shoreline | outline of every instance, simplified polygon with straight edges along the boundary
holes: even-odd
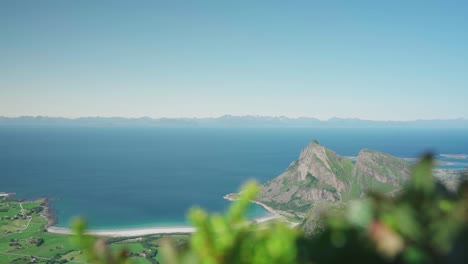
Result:
[[[150,235],[167,234],[190,234],[196,231],[196,227],[188,226],[175,225],[173,226],[157,226],[129,228],[93,229],[89,229],[86,234],[98,236],[111,237],[134,237]],[[44,209],[39,215],[47,220],[45,227],[48,233],[67,235],[73,234],[73,231],[69,228],[60,227],[54,226],[57,222],[50,204],[50,200],[47,198],[40,198],[34,201],[40,201],[42,206]],[[268,214],[258,217],[247,220],[252,224],[256,224],[271,221],[276,219],[285,218],[283,216],[268,206],[258,201],[250,201],[260,206],[268,212]],[[16,194],[14,193],[10,193],[0,192],[0,196],[7,198],[7,199]],[[235,201],[236,199],[230,196],[235,194],[229,194],[222,197],[229,201]]]
[[[258,223],[267,221],[275,219],[284,218],[284,216],[275,210],[261,202],[254,200],[249,201],[260,206],[264,209],[269,212],[269,215],[264,216],[255,218],[251,220],[258,222],[256,223]],[[224,199],[232,202],[237,200],[237,198],[235,198],[236,193],[231,193],[224,196],[223,197]]]
[[[134,237],[150,235],[169,234],[190,234],[195,232],[197,228],[190,226],[154,226],[152,227],[131,228],[127,228],[99,229],[89,229],[84,233],[91,235],[109,237]],[[276,219],[283,218],[279,214],[270,212],[269,214],[264,216],[254,218],[247,220],[252,224],[256,224],[265,222],[270,221]],[[70,235],[74,232],[69,228],[50,226],[46,227],[47,232],[55,234]]]
[[[44,218],[47,222],[45,226],[46,229],[51,226],[52,226],[57,223],[53,210],[51,207],[50,203],[50,199],[47,197],[43,197],[32,200],[29,200],[19,199],[15,201],[35,202],[39,202],[41,207],[43,207],[43,211],[39,213],[40,216]],[[16,195],[16,193],[14,192],[0,192],[0,197],[4,197],[4,199],[10,199],[11,197]]]
[[[111,237],[135,237],[148,235],[169,234],[190,234],[195,232],[196,228],[189,226],[156,226],[152,227],[130,228],[125,228],[119,229],[120,228],[109,229],[91,229],[86,232],[86,234],[98,236]],[[271,208],[260,202],[256,201],[251,202],[257,204],[266,210],[269,214],[262,216],[258,217],[248,220],[253,224],[261,223],[277,219],[285,218]],[[57,234],[61,234],[66,235],[73,234],[73,231],[71,229],[49,225],[46,228],[47,232]],[[235,199],[225,196],[223,198],[230,201],[234,201]]]
[[[87,230],[86,234],[98,236],[111,237],[135,237],[148,235],[167,234],[187,234],[195,232],[197,230],[193,227],[189,226],[168,226],[166,227],[152,227],[138,228],[116,229],[105,229]],[[65,228],[59,227],[51,226],[46,228],[49,233],[69,235],[74,233],[70,228]]]
[[[41,216],[47,220],[47,224],[45,226],[46,229],[56,224],[57,222],[54,212],[51,206],[49,198],[45,197],[47,198],[40,198],[44,200],[42,205],[44,209],[43,212],[40,213]]]
[[[16,193],[12,192],[0,192],[0,197],[5,197],[3,198],[7,199],[12,196],[16,195]]]
[[[134,237],[150,235],[169,234],[190,234],[195,232],[197,228],[190,226],[156,226],[152,227],[130,228],[99,229],[89,229],[84,233],[91,235],[109,237]],[[248,220],[252,224],[256,224],[265,222],[270,221],[276,219],[282,218],[282,215],[270,213],[269,215],[254,218]],[[47,232],[55,234],[70,235],[74,232],[69,228],[50,226],[46,227]]]

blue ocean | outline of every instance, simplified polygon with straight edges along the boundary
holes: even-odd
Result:
[[[313,139],[345,156],[356,156],[362,148],[380,150],[400,157],[409,158],[417,157],[428,151],[437,155],[442,162],[440,166],[448,168],[468,168],[468,158],[460,154],[468,154],[468,130],[372,129],[261,128],[206,128],[92,127],[12,127],[2,126],[0,130],[0,191],[17,193],[16,198],[31,199],[41,197],[49,197],[58,222],[56,226],[67,227],[74,216],[84,216],[93,228],[120,228],[187,224],[186,215],[189,208],[196,205],[213,212],[222,212],[230,204],[221,197],[228,193],[235,192],[247,179],[256,179],[260,182],[265,182],[281,173],[299,154],[301,149]],[[250,217],[260,216],[266,213],[262,208],[253,205],[249,213]]]

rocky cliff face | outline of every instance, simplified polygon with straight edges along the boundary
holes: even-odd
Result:
[[[352,159],[340,156],[331,150],[322,146],[315,140],[302,150],[298,160],[294,161],[282,174],[263,185],[258,200],[275,209],[296,214],[305,212],[318,202],[335,203],[341,201],[346,201],[364,196],[367,190],[376,189],[386,192],[390,192],[400,187],[409,176],[410,166],[406,161],[377,151],[365,150],[361,151],[355,163]]]
[[[362,150],[359,154],[353,172],[353,176],[356,177],[360,185],[359,187],[363,190],[370,189],[376,189],[382,191],[391,191],[401,186],[408,177],[410,173],[410,167],[408,163],[401,159],[381,152],[368,150]]]

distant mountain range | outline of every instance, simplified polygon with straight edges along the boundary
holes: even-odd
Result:
[[[0,117],[0,126],[12,125],[19,126],[27,125],[56,126],[96,126],[100,127],[125,126],[158,127],[300,127],[323,128],[468,128],[468,119],[432,120],[398,121],[379,121],[365,120],[354,118],[333,118],[326,120],[320,120],[315,118],[303,117],[298,118],[261,116],[239,116],[225,115],[217,118],[151,118],[147,117],[135,118],[109,117],[84,117],[71,119],[70,118],[37,116],[7,117]]]

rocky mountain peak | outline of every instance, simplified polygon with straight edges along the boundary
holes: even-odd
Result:
[[[325,148],[321,145],[317,142],[319,141],[314,140],[301,150],[300,157],[299,155],[299,160],[310,157],[311,156],[314,154],[319,154],[325,151]]]
[[[319,144],[318,141],[315,140],[310,143],[304,148],[302,150],[298,160],[298,170],[300,174],[300,179],[305,180],[308,173],[319,176],[321,175],[326,176],[331,173],[331,168],[328,161],[326,150],[326,148]]]
[[[296,213],[308,210],[317,202],[322,201],[331,202],[346,201],[362,197],[370,189],[378,189],[389,193],[400,187],[404,181],[408,178],[410,167],[408,163],[402,159],[377,151],[364,149],[360,153],[355,163],[349,158],[343,157],[319,144],[315,139],[302,150],[298,159],[292,163],[282,174],[263,185],[258,200],[276,209],[284,210]]]

